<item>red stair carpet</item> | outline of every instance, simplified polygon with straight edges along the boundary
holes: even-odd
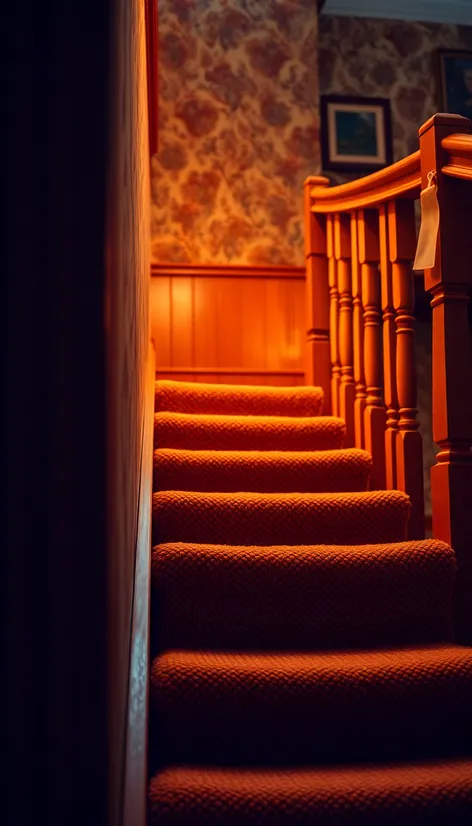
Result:
[[[343,448],[344,422],[322,415],[322,391],[318,388],[275,388],[156,382],[152,582],[152,655],[151,678],[149,821],[152,826],[463,826],[472,824],[472,649],[454,645],[451,615],[456,560],[451,548],[436,540],[406,541],[410,500],[398,491],[369,491],[371,457],[363,451]]]

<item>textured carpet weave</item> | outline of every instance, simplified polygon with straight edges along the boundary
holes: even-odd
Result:
[[[151,678],[151,697],[156,716],[155,742],[159,744],[160,759],[168,763],[243,764],[249,759],[259,765],[366,760],[374,758],[387,760],[429,755],[434,748],[441,755],[462,754],[471,743],[472,727],[472,649],[450,645],[400,649],[344,652],[284,653],[235,653],[174,651],[165,653],[154,659]]]
[[[202,451],[159,449],[154,452],[154,490],[169,490],[219,492],[231,492],[246,491],[267,493],[278,492],[321,492],[366,491],[372,464],[370,455],[364,451],[353,449],[348,450],[312,452]]]
[[[248,546],[168,544],[155,547],[152,556],[152,601],[156,611],[154,628],[159,628],[153,649],[248,650],[316,650],[414,644],[451,640],[451,603],[456,559],[449,546],[434,540],[381,545],[335,546]]]
[[[405,537],[410,507],[409,497],[398,491],[380,491],[361,493],[297,494],[208,493],[169,491],[153,494],[153,519],[154,541],[158,543],[175,542],[258,545],[279,544],[352,544],[403,541]]]
[[[282,417],[210,415],[162,412],[155,414],[154,441],[155,447],[203,450],[272,450],[305,451],[338,449],[344,447],[345,425],[343,420],[332,417]]]
[[[156,383],[152,571],[149,772],[149,824],[157,826],[472,826],[472,649],[453,644],[452,609],[456,564],[453,550],[440,541],[406,541],[410,502],[404,492],[368,490],[372,460],[363,450],[344,449],[345,425],[341,419],[321,416],[323,395],[319,388],[266,388],[162,381]]]
[[[184,413],[241,415],[310,417],[320,415],[322,411],[323,393],[322,388],[308,387],[267,387],[196,383],[172,381],[157,381],[156,385],[155,398],[155,411],[171,411]]]
[[[472,809],[472,761],[458,760],[449,762],[430,762],[398,765],[345,767],[305,770],[252,771],[247,769],[190,768],[186,767],[166,769],[153,778],[150,785],[151,823],[155,826],[266,826],[453,826],[469,826]]]

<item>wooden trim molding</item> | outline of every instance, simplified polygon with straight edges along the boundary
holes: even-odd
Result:
[[[150,341],[147,361],[144,421],[141,460],[140,486],[132,617],[127,720],[123,786],[123,826],[146,826],[147,779],[148,768],[147,763],[148,697],[149,671],[150,598],[151,532],[152,500],[152,479],[154,407],[155,359],[154,347]]]
[[[149,151],[151,156],[157,152],[158,148],[158,29],[157,0],[146,0],[145,11],[146,38],[147,80],[148,113],[149,135]]]
[[[151,277],[163,276],[182,277],[217,277],[240,278],[244,277],[255,278],[284,278],[305,280],[305,266],[288,266],[276,265],[272,266],[230,265],[177,264],[167,264],[151,263]]]
[[[190,374],[228,376],[236,375],[241,376],[260,376],[271,377],[298,376],[302,377],[305,375],[303,370],[279,370],[257,369],[249,369],[241,367],[218,368],[206,367],[197,367],[193,366],[187,367],[180,367],[162,366],[158,365],[156,369],[156,374],[173,374],[177,375]]]

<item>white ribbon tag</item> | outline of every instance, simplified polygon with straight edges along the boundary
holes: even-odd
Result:
[[[421,202],[421,222],[415,259],[413,266],[413,270],[421,270],[433,268],[435,264],[438,233],[440,217],[437,195],[436,172],[428,172],[428,187],[422,191],[420,196]]]

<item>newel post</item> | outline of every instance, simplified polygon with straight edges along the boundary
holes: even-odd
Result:
[[[472,280],[472,185],[470,181],[448,177],[441,172],[448,159],[441,143],[444,138],[454,133],[472,133],[472,122],[458,116],[439,114],[427,121],[419,131],[420,141],[422,188],[428,185],[428,173],[436,173],[440,220],[434,268],[424,270],[425,288],[431,294],[433,349],[432,353],[433,387],[433,438],[441,450],[431,471],[433,535],[451,544],[456,553],[458,566],[455,600],[455,616],[456,634],[460,641],[472,643],[472,357],[468,323],[467,308]]]
[[[305,180],[304,188],[306,283],[307,349],[306,383],[313,386],[321,386],[324,391],[323,414],[328,415],[332,412],[331,395],[331,366],[329,333],[330,321],[330,308],[326,229],[326,216],[313,213],[311,209],[312,205],[311,191],[313,187],[329,185],[329,179],[322,177],[313,176]]]

